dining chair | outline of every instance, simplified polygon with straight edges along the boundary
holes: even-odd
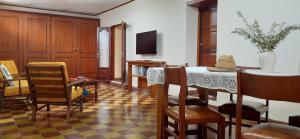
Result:
[[[187,93],[186,104],[187,105],[197,105],[204,106],[206,105],[206,101],[202,99],[201,99],[198,97],[192,95],[190,95],[196,91],[192,90],[194,91],[188,89]],[[178,96],[173,95],[169,95],[168,100],[169,105],[172,106],[178,106],[179,102]],[[183,67],[181,66],[186,67],[190,66],[187,64],[189,63],[184,63],[186,64],[172,65],[166,64],[162,66],[164,67]]]
[[[14,61],[12,60],[0,60],[0,65],[4,66],[8,71],[11,76],[11,79],[5,79],[4,74],[8,74],[0,72],[0,111],[1,111],[3,106],[3,102],[5,101],[12,100],[10,101],[25,100],[30,100],[29,97],[30,97],[30,93],[27,80],[26,79],[25,75],[19,73],[18,69]]]
[[[187,93],[187,95],[185,105],[193,105],[206,106],[206,104],[207,104],[205,100],[201,99],[202,98],[198,96],[198,97],[192,95],[190,95],[196,91],[197,90],[189,90],[188,88]],[[179,101],[178,96],[174,95],[169,95],[168,98],[168,105],[171,106],[177,106],[179,105]],[[202,129],[202,127],[203,126],[199,125],[196,127],[199,128],[196,132],[193,132],[193,130],[188,130],[187,128],[187,134],[192,135],[196,134],[198,137],[200,134],[204,134],[205,135],[207,133],[200,133]],[[189,66],[188,63],[183,64],[175,65],[164,64],[163,67],[168,67],[166,68],[173,67],[187,67]],[[173,127],[175,131],[178,131],[178,123],[176,121],[174,122],[169,121],[168,124],[169,126]]]
[[[238,83],[237,97],[236,114],[236,137],[239,139],[253,139],[251,138],[260,139],[272,138],[283,139],[300,139],[300,128],[290,126],[286,125],[271,123],[265,123],[259,124],[242,133],[241,132],[242,108],[243,96],[248,96],[256,98],[291,102],[300,103],[300,88],[299,84],[300,80],[300,75],[282,75],[278,76],[272,75],[266,75],[250,73],[245,70],[240,70],[237,75]]]
[[[267,122],[268,120],[268,112],[269,100],[267,99],[266,98],[265,103],[254,101],[244,100],[243,103],[243,113],[242,111],[243,115],[242,118],[246,120],[256,121],[258,124],[262,122]],[[218,112],[228,115],[229,117],[228,125],[229,125],[228,135],[231,136],[232,130],[232,125],[234,124],[233,119],[234,118],[236,117],[236,99],[233,99],[234,94],[232,93],[230,93],[230,100],[227,102],[223,104],[218,107]],[[253,67],[237,66],[238,69],[244,70],[248,69],[259,70],[261,69],[258,67]],[[242,124],[242,125],[247,127],[251,127],[251,124]],[[261,120],[261,117],[264,113],[265,115],[265,116],[264,120]]]
[[[186,105],[187,90],[188,88],[187,84],[186,71],[185,67],[164,67],[164,78],[165,76],[164,87],[165,97],[164,101],[168,101],[169,87],[171,84],[180,86],[180,90],[178,98],[179,102],[178,106],[168,106],[168,103],[164,103],[163,108],[164,122],[163,135],[164,139],[167,139],[169,135],[173,136],[178,139],[182,139],[186,138],[186,133],[187,125],[191,124],[195,124],[197,125],[201,124],[214,123],[218,123],[218,139],[225,139],[225,118],[221,114],[214,110],[213,110],[206,106]],[[168,118],[172,119],[177,122],[179,126],[178,131],[172,130],[168,127]]]
[[[81,113],[83,109],[83,98],[82,94],[83,90],[79,85],[82,83],[80,81],[68,83],[68,76],[66,72],[67,71],[65,63],[61,62],[60,63],[56,62],[37,62],[35,63],[30,63],[26,65],[27,78],[29,83],[29,87],[31,92],[32,104],[32,119],[35,120],[37,111],[47,107],[47,111],[50,111],[50,105],[58,105],[67,106],[67,110],[66,117],[68,119],[72,111],[71,106],[79,106]],[[43,106],[38,107],[40,103]]]

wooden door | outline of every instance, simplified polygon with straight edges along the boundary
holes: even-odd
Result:
[[[198,66],[209,66],[214,67],[216,63],[217,42],[217,6],[218,5],[215,4],[211,5],[206,5],[205,7],[199,8],[199,19],[198,46],[198,51],[197,60]],[[203,99],[208,100],[206,99],[211,99],[216,100],[217,95],[217,91],[213,91],[205,92],[208,90],[198,89],[199,96]]]
[[[0,10],[0,59],[3,60],[14,60],[20,71],[23,67],[22,62],[22,36],[22,16],[21,14],[7,11]]]
[[[97,34],[98,44],[98,51],[99,59],[98,74],[98,78],[103,79],[111,79],[111,73],[112,69],[111,60],[111,28],[109,27],[102,27],[97,29],[98,35]]]
[[[217,8],[215,4],[214,6],[210,6],[204,9],[199,9],[199,33],[198,38],[199,36],[198,51],[198,59],[197,61],[199,66],[215,66],[216,60],[217,40]]]
[[[52,61],[61,62],[65,62],[67,65],[68,72],[70,77],[75,77],[77,76],[76,72],[77,66],[75,65],[79,64],[76,56],[79,50],[76,46],[76,20],[72,19],[73,18],[59,17],[54,17],[53,16],[51,25],[52,31],[51,29],[52,33],[51,37],[52,37],[51,43],[52,51]]]
[[[78,25],[78,32],[77,34],[79,39],[77,40],[80,41],[76,44],[78,44],[79,51],[78,49],[79,62],[77,64],[79,71],[78,71],[81,76],[83,76],[91,78],[96,78],[97,76],[98,61],[97,54],[97,27],[99,26],[99,22],[98,21],[86,20],[79,20]]]
[[[24,49],[23,50],[24,54],[24,58],[23,65],[25,65],[29,62],[48,61],[50,60],[50,21],[48,16],[40,15],[29,14],[25,14],[23,17],[23,45]]]

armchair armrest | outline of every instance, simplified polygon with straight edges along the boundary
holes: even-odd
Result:
[[[11,74],[12,77],[17,80],[26,80],[27,78],[25,73],[21,73],[19,74]]]
[[[85,80],[77,80],[72,82],[71,82],[67,84],[68,89],[69,88],[73,86],[79,86],[83,84]]]

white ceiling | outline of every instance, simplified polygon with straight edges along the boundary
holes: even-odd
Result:
[[[89,15],[97,15],[100,13],[131,1],[133,0],[0,0],[0,4],[7,5],[18,6],[25,7],[42,9],[60,11],[73,13],[77,13]]]

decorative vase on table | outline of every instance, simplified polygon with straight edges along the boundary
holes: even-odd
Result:
[[[261,68],[262,72],[272,72],[274,68],[276,61],[276,54],[273,52],[280,42],[285,39],[290,32],[296,30],[300,30],[300,25],[298,24],[290,25],[286,25],[286,23],[284,22],[280,24],[274,22],[268,32],[263,32],[263,29],[261,29],[259,24],[257,20],[255,20],[251,25],[247,20],[244,16],[243,16],[241,12],[238,11],[238,15],[242,20],[245,24],[245,28],[235,28],[235,30],[231,32],[242,36],[247,40],[250,40],[259,50],[259,61]]]
[[[267,52],[260,52],[259,55],[259,62],[261,69],[262,72],[273,72],[274,67],[276,63],[276,58],[277,58],[275,53],[273,51],[269,51]]]

